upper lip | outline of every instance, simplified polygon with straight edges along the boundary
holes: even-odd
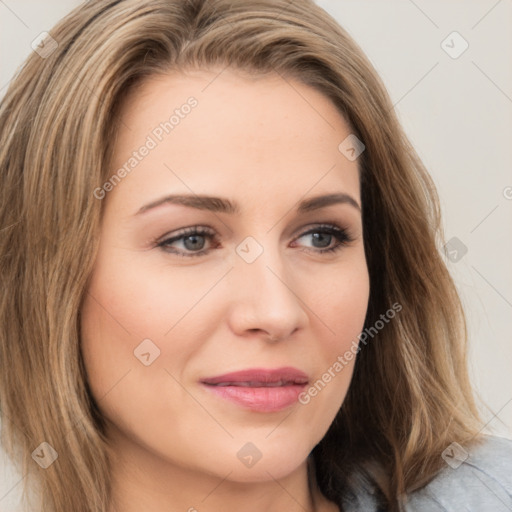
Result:
[[[281,367],[283,368],[271,369],[257,368],[238,371],[207,378],[201,380],[202,383],[212,385],[238,385],[255,386],[288,385],[303,385],[308,383],[308,377],[304,372],[292,367]]]

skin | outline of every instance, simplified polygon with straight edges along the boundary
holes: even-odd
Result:
[[[364,251],[360,208],[343,202],[298,215],[295,204],[306,198],[337,192],[348,194],[361,207],[357,161],[349,161],[337,147],[352,132],[329,99],[313,88],[275,74],[251,78],[229,69],[171,74],[147,79],[125,102],[111,170],[120,169],[156,126],[193,95],[199,104],[106,196],[99,249],[81,313],[82,349],[91,391],[108,423],[108,436],[116,454],[112,469],[115,510],[126,512],[149,510],[153,512],[242,510],[246,511],[335,511],[339,508],[324,498],[315,484],[308,486],[307,467],[308,455],[325,434],[345,398],[353,372],[354,358],[306,406],[298,402],[277,413],[256,412],[217,397],[200,383],[200,379],[249,368],[295,367],[305,372],[313,384],[349,349],[363,327],[369,296],[369,279]],[[167,203],[137,215],[142,206],[176,193],[221,196],[239,204],[239,215],[203,210]],[[210,226],[218,239],[181,239],[164,249],[156,243],[191,226]],[[305,232],[324,223],[333,223],[348,232],[352,240],[335,252],[320,254],[319,249],[338,245],[337,239],[319,228],[316,237]],[[144,339],[151,339],[161,354],[146,367],[133,353]],[[264,250],[251,264],[238,254],[236,248],[250,235]],[[255,465],[246,468],[236,453],[250,441],[263,456]],[[189,254],[210,248],[208,253],[193,257],[182,257],[169,251]]]

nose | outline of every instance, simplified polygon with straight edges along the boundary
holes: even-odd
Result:
[[[263,337],[268,341],[286,340],[295,332],[305,327],[308,321],[307,308],[304,298],[300,296],[301,292],[299,283],[292,279],[290,269],[282,262],[282,257],[277,254],[277,249],[272,251],[267,248],[254,262],[248,263],[239,257],[236,261],[235,267],[228,275],[231,299],[229,318],[230,329],[238,336],[259,338]]]

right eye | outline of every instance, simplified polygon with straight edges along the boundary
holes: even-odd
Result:
[[[218,240],[215,232],[209,228],[199,226],[195,226],[179,232],[175,235],[158,242],[157,246],[162,248],[165,252],[185,257],[193,257],[207,254],[212,248],[203,249],[205,244],[205,240],[209,240],[211,242],[217,242],[216,246],[218,246]],[[183,246],[176,251],[176,243],[178,242]]]

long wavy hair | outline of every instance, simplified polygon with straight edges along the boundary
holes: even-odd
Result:
[[[331,100],[366,149],[359,158],[365,251],[370,275],[370,296],[365,328],[369,328],[397,301],[403,308],[358,354],[349,391],[327,434],[312,452],[312,474],[325,496],[342,507],[344,499],[370,481],[377,484],[379,500],[390,510],[401,510],[401,496],[428,483],[444,464],[440,453],[453,441],[466,445],[481,442],[481,423],[467,371],[466,323],[460,301],[440,250],[443,241],[438,197],[428,173],[401,128],[385,87],[360,48],[337,22],[311,0],[98,0],[83,3],[57,24],[40,52],[33,52],[18,71],[0,105],[0,397],[3,448],[26,478],[25,500],[29,489],[37,487],[38,510],[104,512],[110,507],[110,448],[100,412],[90,392],[80,349],[80,309],[96,255],[103,204],[92,193],[113,175],[110,165],[123,97],[146,77],[178,70],[231,67],[258,76],[273,72],[315,88]],[[44,470],[35,465],[31,453],[45,440],[59,453],[57,461]]]

